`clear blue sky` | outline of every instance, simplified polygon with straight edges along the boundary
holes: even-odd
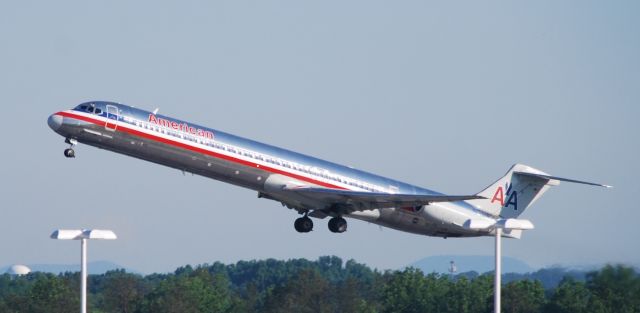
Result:
[[[0,265],[19,263],[77,263],[78,244],[47,239],[53,229],[85,227],[111,228],[121,237],[117,242],[93,242],[89,247],[91,260],[109,260],[146,273],[171,271],[180,265],[268,258],[313,258],[333,254],[381,268],[398,268],[426,256],[446,254],[492,254],[492,238],[446,240],[409,234],[353,220],[347,234],[331,234],[321,220],[311,234],[297,234],[292,227],[296,213],[268,200],[257,199],[254,192],[87,146],[78,146],[76,160],[63,158],[64,140],[46,126],[47,115],[89,100],[112,100],[151,110],[159,106],[162,113],[455,195],[477,192],[504,173],[512,164],[520,161],[555,175],[602,182],[616,186],[611,190],[565,184],[553,189],[523,215],[538,226],[519,240],[505,241],[504,253],[536,266],[612,262],[640,263],[639,189],[640,9],[638,1],[537,1],[531,2],[455,1],[174,1],[11,1],[0,3],[0,101],[3,112],[0,194],[2,200],[0,226]]]

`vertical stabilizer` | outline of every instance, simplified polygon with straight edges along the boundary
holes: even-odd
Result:
[[[477,194],[487,199],[467,200],[472,204],[481,210],[497,217],[508,218],[515,218],[521,214],[534,202],[551,186],[560,184],[558,180],[552,179],[545,173],[541,171],[523,164],[514,164],[506,174],[493,184]]]

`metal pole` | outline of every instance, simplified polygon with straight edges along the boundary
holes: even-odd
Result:
[[[495,268],[494,291],[494,303],[495,313],[501,313],[501,241],[502,229],[496,226],[495,233]]]
[[[86,313],[87,307],[87,294],[86,296],[87,288],[87,239],[82,237],[81,242],[81,299],[81,308],[80,313]]]

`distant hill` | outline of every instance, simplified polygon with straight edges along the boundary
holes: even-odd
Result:
[[[80,272],[80,264],[29,264],[27,265],[31,270],[33,272],[41,272],[52,273],[57,274],[67,272]],[[91,275],[99,274],[103,274],[108,271],[119,269],[124,269],[128,272],[133,273],[137,273],[137,271],[131,270],[119,265],[112,262],[106,261],[96,261],[94,262],[89,262],[87,266],[88,268],[88,273]],[[5,273],[11,266],[6,266],[1,268],[0,269],[0,274]]]
[[[425,273],[449,273],[450,262],[454,261],[457,268],[457,273],[472,272],[483,273],[493,271],[495,261],[493,256],[482,256],[445,255],[441,256],[430,256],[417,261],[408,266],[420,269]],[[502,269],[503,273],[528,273],[536,270],[523,261],[515,258],[502,256]]]

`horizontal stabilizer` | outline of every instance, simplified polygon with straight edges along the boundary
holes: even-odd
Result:
[[[483,230],[488,229],[495,225],[495,222],[490,221],[488,220],[484,220],[468,219],[463,225],[463,227],[468,229],[475,230]]]
[[[534,229],[534,225],[529,220],[523,219],[518,219],[511,218],[507,219],[500,219],[496,221],[470,219],[465,222],[463,226],[468,229],[479,230],[485,230],[492,229],[498,227],[507,230],[527,230]]]
[[[576,183],[589,185],[603,187],[608,188],[612,188],[613,186],[596,183],[577,180],[547,175],[528,172],[525,172],[515,171],[512,173],[525,176],[534,177],[550,180],[555,180]]]
[[[534,229],[534,226],[531,221],[524,219],[516,219],[510,218],[508,219],[502,219],[497,222],[497,224],[501,227],[499,228],[508,229],[529,230]]]

